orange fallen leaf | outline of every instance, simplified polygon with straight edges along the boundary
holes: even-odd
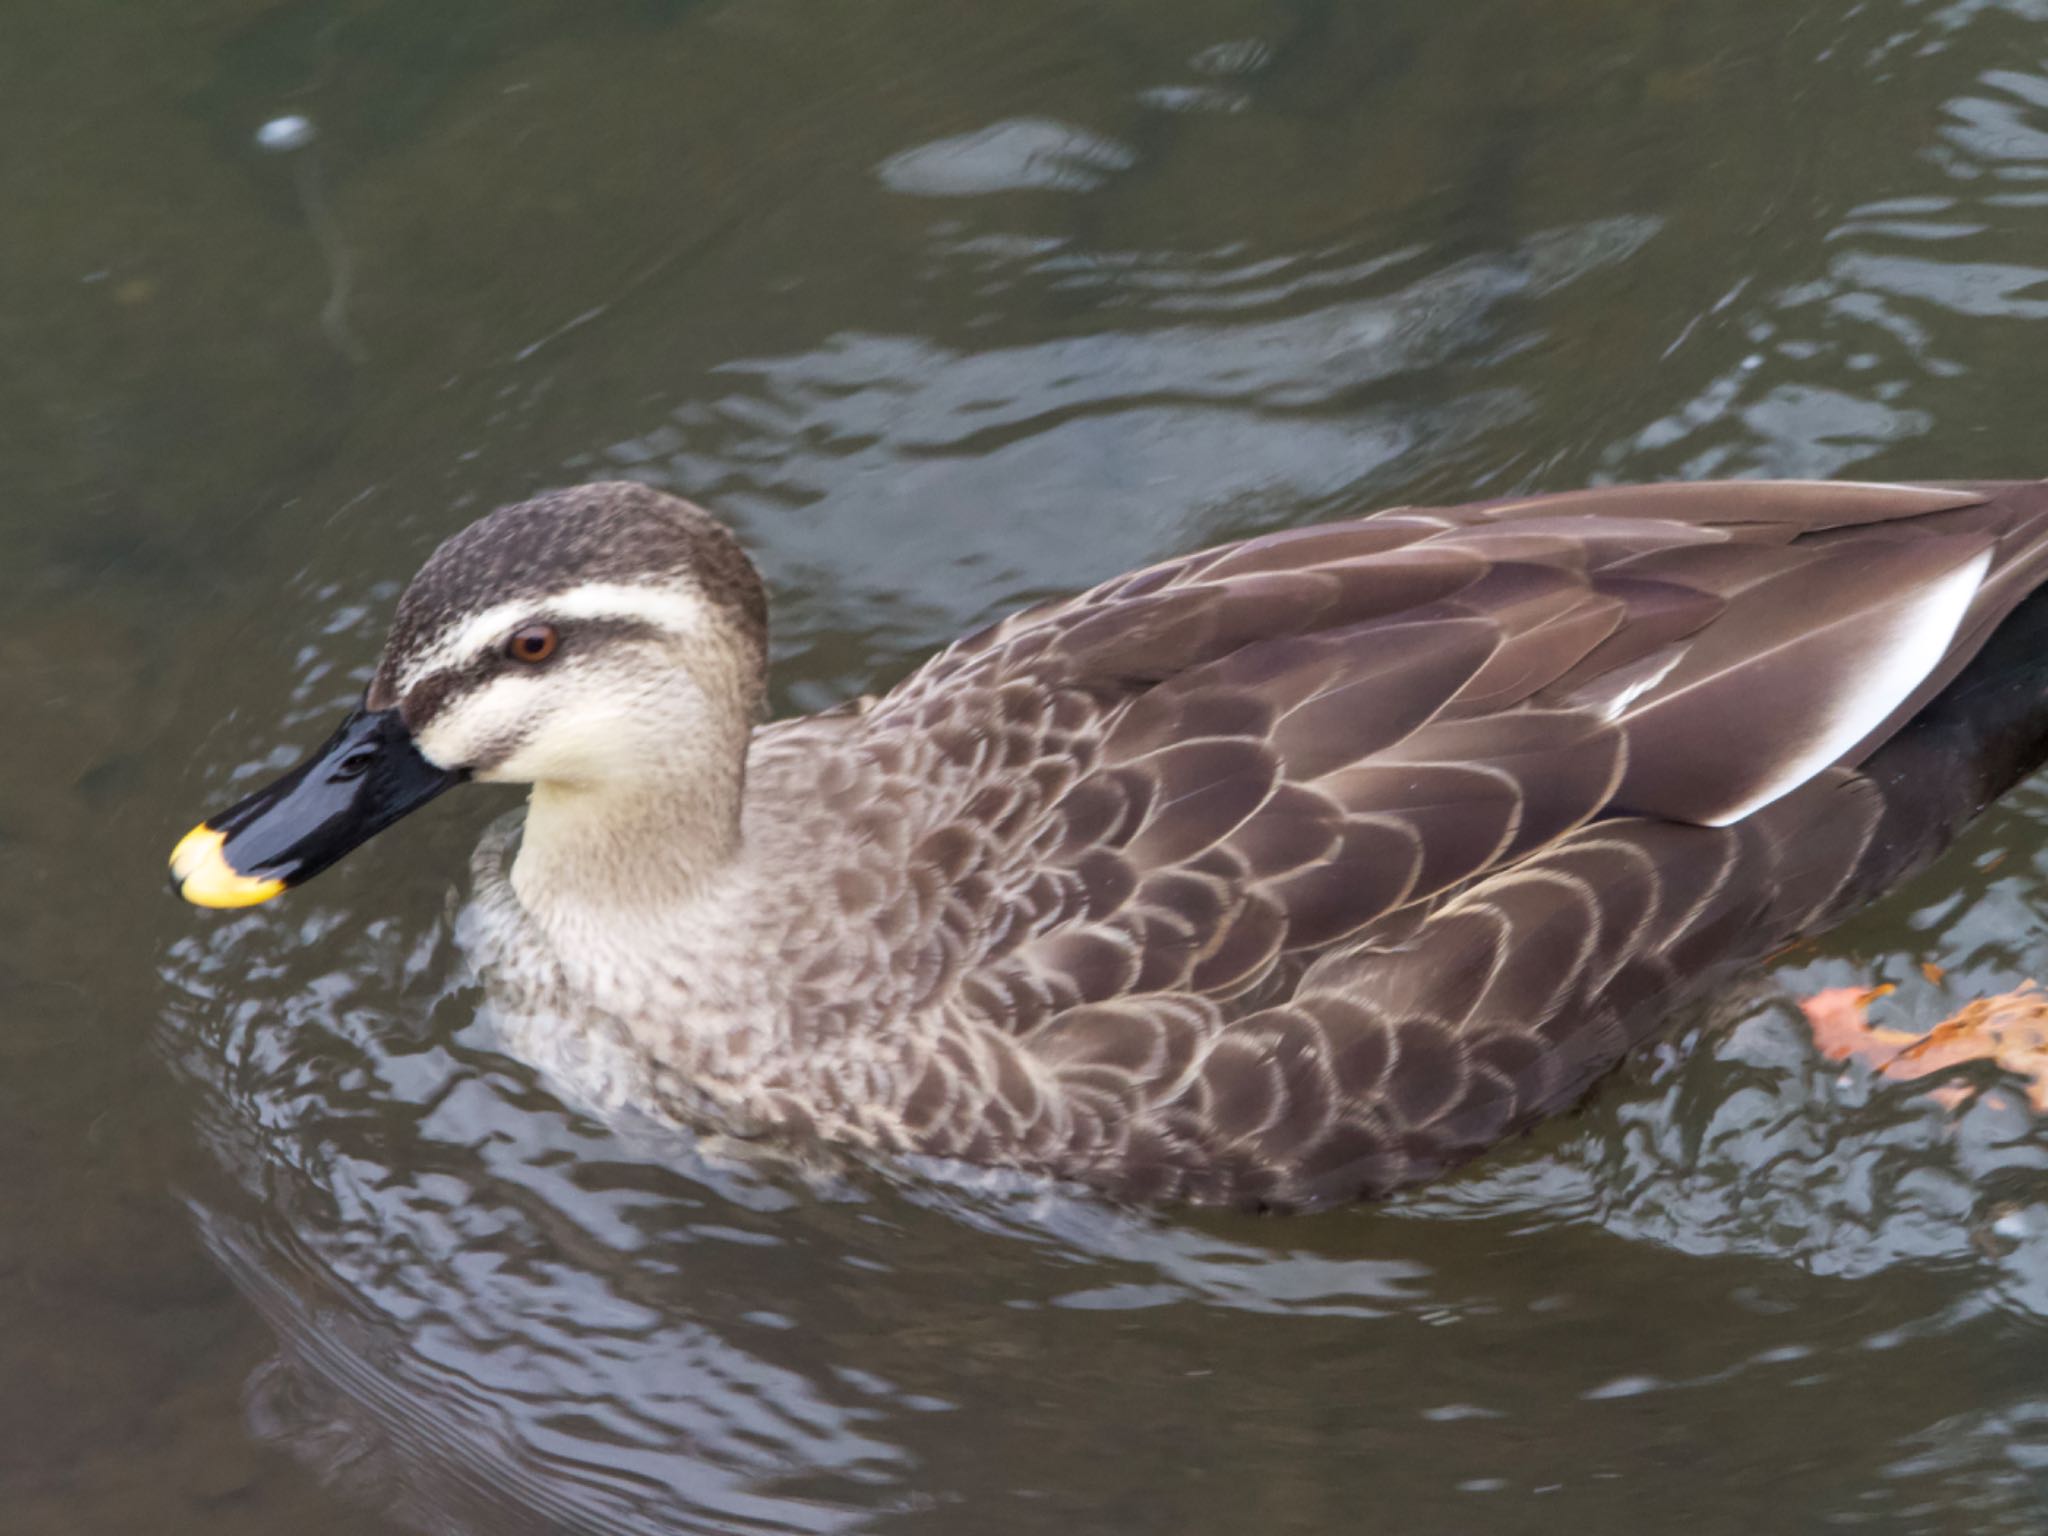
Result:
[[[1872,987],[1839,987],[1824,990],[1801,1002],[1818,1051],[1829,1060],[1860,1058],[1876,1066],[1880,1058],[1895,1054],[1920,1038],[1907,1032],[1873,1026],[1867,1020],[1869,1004],[1896,991],[1893,985],[1884,984]]]
[[[1973,1001],[1923,1035],[1868,1023],[1869,1005],[1896,990],[1892,986],[1830,988],[1801,1003],[1819,1051],[1830,1060],[1862,1059],[1879,1075],[1901,1080],[1916,1079],[1965,1061],[1985,1059],[2027,1080],[2027,1100],[2036,1113],[2048,1113],[2048,994],[2030,982],[2011,992]],[[1950,1084],[1932,1091],[1939,1101],[1952,1107],[1967,1097],[1966,1090]]]
[[[1921,961],[1919,968],[1923,976],[1931,983],[1938,986],[1944,982],[1946,973],[1944,968],[1934,961]]]

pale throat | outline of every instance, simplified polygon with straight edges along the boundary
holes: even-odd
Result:
[[[662,771],[621,781],[536,783],[532,791],[518,853],[509,875],[521,905],[561,943],[577,945],[685,929],[699,924],[739,863],[744,754],[678,750]]]

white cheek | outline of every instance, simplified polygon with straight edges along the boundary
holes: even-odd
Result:
[[[415,737],[418,749],[432,764],[451,769],[469,766],[500,743],[518,737],[533,724],[542,705],[544,678],[508,673],[495,678],[480,689],[450,700]],[[495,778],[495,773],[479,773],[480,778]]]
[[[663,686],[625,684],[617,674],[564,668],[537,674],[504,673],[476,692],[452,701],[419,733],[417,745],[428,760],[445,767],[478,766],[475,777],[484,782],[539,783],[587,783],[638,776],[670,753],[676,740],[688,740],[704,717],[703,697],[687,677],[673,670],[660,675]],[[509,754],[499,756],[508,741],[518,744]]]
[[[615,707],[590,701],[576,701],[550,713],[514,752],[477,777],[494,782],[584,782],[622,776],[630,771],[641,755],[633,747],[634,716]]]

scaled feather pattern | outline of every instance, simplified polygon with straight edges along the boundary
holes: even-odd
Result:
[[[1923,863],[2048,749],[2042,692],[2024,670],[2039,646],[1991,643],[2048,572],[2048,492],[2038,485],[1922,486],[1739,482],[1605,489],[1448,509],[1418,508],[1259,537],[1157,565],[1012,616],[948,648],[887,696],[756,731],[747,762],[744,837],[763,876],[724,940],[669,967],[664,1006],[691,1015],[689,1032],[625,1026],[676,1114],[715,1110],[764,1129],[1045,1171],[1124,1196],[1289,1207],[1379,1195],[1443,1172],[1565,1106],[1712,981],[1840,918]]]

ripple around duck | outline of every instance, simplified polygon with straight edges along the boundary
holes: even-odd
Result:
[[[1128,147],[1068,125],[1039,119],[1013,119],[973,133],[930,143],[893,155],[875,172],[889,190],[924,197],[961,197],[1016,190],[1089,191],[1100,187],[1111,174],[1131,168],[1135,158]]]
[[[615,1135],[551,1102],[470,1023],[423,1040],[362,986],[336,977],[295,994],[277,1014],[239,1006],[171,1037],[183,1070],[203,1074],[215,1150],[241,1189],[193,1196],[205,1242],[277,1330],[283,1352],[256,1409],[259,1426],[411,1518],[449,1516],[476,1530],[546,1529],[573,1516],[579,1528],[631,1531],[689,1528],[831,1530],[849,1522],[823,1493],[836,1483],[863,1491],[901,1471],[902,1452],[867,1432],[876,1408],[784,1359],[790,1336],[746,1318],[772,1305],[772,1289],[744,1282],[758,1244],[786,1241],[761,1221],[748,1175],[649,1160]],[[350,975],[382,975],[439,1023],[475,1010],[442,942],[401,949],[390,927],[355,943]],[[204,1000],[216,976],[261,983],[266,946],[305,937],[251,923],[173,956],[187,997]],[[772,1482],[799,1468],[814,1487],[804,1500],[777,1499]]]
[[[2048,235],[2048,76],[2005,67],[1980,70],[1939,107],[1936,121],[1881,195],[1849,206],[1818,230],[1799,263],[1763,283],[1743,275],[1671,340],[1665,359],[1712,355],[1715,361],[1687,396],[1604,449],[1603,464],[1618,479],[1746,473],[1834,475],[1891,455],[1947,424],[1974,419],[1973,434],[1993,433],[2011,406],[2006,392],[1985,389],[1983,359],[2013,345],[2014,327],[2048,318],[2048,270],[2036,258]],[[1927,34],[1901,34],[1935,59],[1971,24],[2003,28],[2026,7],[1963,4],[1932,13]],[[2039,470],[2037,457],[2018,457],[1996,473],[2026,474]],[[1924,445],[1913,457],[1933,461]]]
[[[1495,382],[1446,389],[1425,381],[1454,363],[1512,354],[1533,342],[1528,304],[1624,260],[1655,234],[1654,219],[1618,218],[1542,232],[1499,254],[1432,262],[1419,249],[1366,259],[1338,252],[1297,259],[1094,254],[1024,242],[963,241],[941,255],[986,282],[1084,290],[1134,308],[1128,325],[1091,325],[1069,336],[967,348],[913,336],[843,333],[808,354],[736,360],[717,369],[717,396],[691,401],[574,468],[632,475],[729,510],[789,596],[780,633],[794,643],[813,630],[867,628],[879,606],[898,613],[893,639],[905,653],[931,647],[1031,594],[1063,590],[1258,522],[1258,510],[1371,504],[1374,483],[1421,444],[1438,453],[1528,411],[1514,389]],[[1086,541],[1047,537],[1071,508],[1115,509],[1090,519]]]
[[[1869,955],[1852,940],[1781,973],[1729,1030],[1695,1031],[1605,1086],[1578,1117],[1385,1210],[1289,1222],[1127,1211],[1003,1174],[767,1157],[628,1120],[606,1124],[558,1101],[479,1016],[445,917],[396,915],[362,928],[305,908],[293,922],[251,913],[174,945],[162,969],[174,999],[161,1042],[205,1108],[203,1125],[225,1178],[188,1194],[203,1241],[277,1332],[280,1354],[252,1388],[252,1423],[346,1489],[422,1528],[491,1531],[831,1530],[922,1521],[1002,1476],[1044,1478],[1050,1465],[987,1434],[1009,1415],[1066,1445],[1041,1418],[1079,1390],[1113,1402],[1166,1369],[1196,1395],[1213,1374],[1274,1383],[1276,1360],[1293,1360],[1303,1379],[1383,1355],[1372,1431],[1456,1481],[1527,1474],[1493,1430],[1527,1436],[1561,1391],[1603,1424],[1612,1405],[1658,1395],[1700,1404],[1807,1384],[1839,1391],[1885,1367],[2048,1317],[2048,1139],[2010,1109],[1983,1102],[1959,1114],[1816,1061],[1784,996],[1917,964],[1915,950]],[[1933,1387],[1925,1404],[1901,1413],[1887,1476],[1906,1488],[2017,1476],[2009,1432],[2032,1411],[2023,1400],[1990,1412]],[[1945,873],[1934,953],[1989,980],[2011,879],[1980,868],[2005,830],[1995,825]],[[1627,1299],[1648,1284],[1683,1291],[1708,1337],[1675,1341],[1636,1333]],[[1308,1428],[1272,1405],[1232,1453],[1284,1465]],[[1879,1306],[1847,1284],[1894,1275]],[[291,986],[310,955],[329,969]],[[1533,1395],[1522,1359],[1544,1361]]]

